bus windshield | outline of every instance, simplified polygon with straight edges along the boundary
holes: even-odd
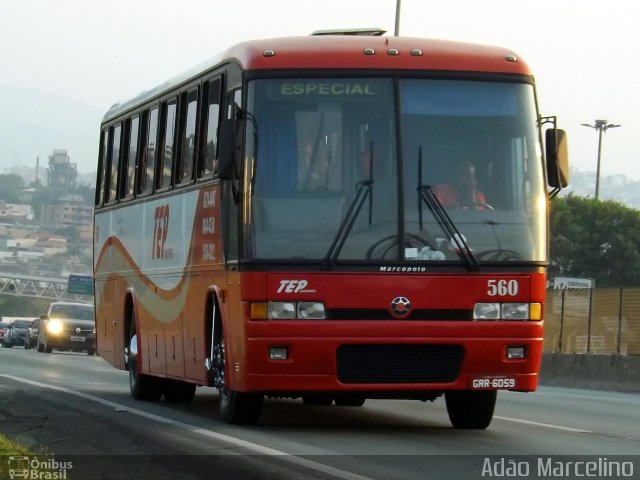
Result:
[[[350,78],[258,79],[249,82],[246,110],[244,197],[244,258],[344,262],[352,261],[463,262],[462,244],[479,263],[546,261],[546,201],[533,86],[528,83],[443,79]],[[449,219],[454,231],[443,225],[442,218]],[[437,215],[433,209],[439,209],[445,214]]]

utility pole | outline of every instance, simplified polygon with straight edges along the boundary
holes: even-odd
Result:
[[[602,133],[611,128],[616,128],[622,126],[618,124],[610,124],[605,120],[596,120],[594,125],[584,123],[580,125],[596,129],[599,133],[598,147],[597,162],[596,181],[595,194],[595,200],[599,199],[599,190],[600,176],[601,160],[602,138]]]
[[[402,0],[396,0],[396,8],[395,25],[394,36],[399,36],[400,22],[401,1]]]

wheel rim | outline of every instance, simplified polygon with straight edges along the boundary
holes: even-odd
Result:
[[[213,355],[213,381],[215,387],[222,390],[224,388],[226,380],[225,371],[225,350],[223,340],[222,338],[219,342],[215,344]]]

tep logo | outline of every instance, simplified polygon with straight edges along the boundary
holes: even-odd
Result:
[[[409,300],[405,297],[400,296],[393,299],[391,303],[391,311],[393,315],[397,318],[403,318],[409,315],[411,311],[411,304]]]

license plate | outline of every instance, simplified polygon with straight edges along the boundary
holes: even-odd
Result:
[[[71,336],[70,340],[76,342],[83,342],[85,341],[85,337],[79,336]]]
[[[479,390],[486,389],[490,390],[501,389],[512,389],[516,387],[516,381],[515,377],[511,376],[484,376],[482,377],[474,378],[471,383],[472,389]]]

